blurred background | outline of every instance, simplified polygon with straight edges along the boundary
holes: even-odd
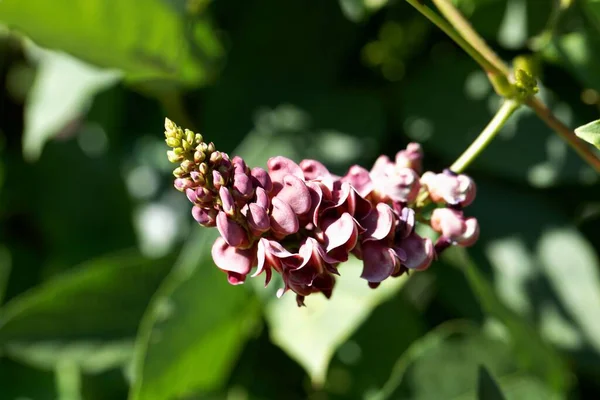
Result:
[[[115,399],[146,400],[197,399],[498,399],[508,399],[593,398],[600,396],[600,235],[600,199],[597,175],[529,110],[520,110],[468,171],[478,182],[478,197],[468,212],[480,220],[481,240],[467,253],[450,252],[425,272],[388,280],[375,291],[360,279],[361,264],[352,260],[345,265],[331,301],[312,295],[299,310],[292,294],[276,299],[277,282],[264,289],[262,276],[233,288],[208,257],[214,233],[193,223],[188,200],[174,189],[162,133],[165,116],[215,142],[218,149],[244,156],[249,165],[264,166],[269,155],[319,159],[340,175],[355,162],[369,168],[380,153],[392,156],[413,140],[425,148],[425,169],[439,171],[456,159],[490,119],[500,103],[479,67],[436,28],[402,0],[137,0],[1,0],[0,17],[0,399]],[[454,0],[505,61],[526,53],[534,58],[542,84],[540,96],[564,123],[573,128],[600,117],[600,0]]]

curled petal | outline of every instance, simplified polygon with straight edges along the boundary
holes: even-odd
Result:
[[[358,230],[354,218],[348,213],[343,213],[339,218],[326,226],[324,230],[325,236],[327,243],[326,251],[329,253],[332,250],[343,246],[345,250],[350,251],[355,247],[358,237]]]
[[[399,238],[405,238],[409,236],[414,230],[415,225],[416,221],[415,216],[415,211],[411,208],[405,207],[401,209],[399,221],[396,230],[396,236]]]
[[[305,181],[317,180],[323,183],[331,190],[333,187],[334,177],[323,164],[315,160],[308,159],[301,161],[300,166],[303,171]]]
[[[264,189],[267,193],[271,191],[273,186],[272,187],[272,182],[270,177],[267,171],[258,167],[256,167],[251,170],[251,175],[254,179],[255,184],[260,187]]]
[[[392,249],[387,246],[381,241],[370,241],[362,244],[363,271],[360,277],[370,282],[381,282],[390,276],[394,271],[398,262]]]
[[[410,168],[416,171],[417,173],[421,171],[421,165],[423,154],[420,144],[416,143],[409,143],[405,149],[397,153],[395,158],[396,166],[401,168],[405,167]]]
[[[380,176],[387,174],[389,170],[394,168],[394,163],[392,163],[389,157],[385,155],[381,155],[375,162],[370,172],[373,180]]]
[[[246,218],[249,226],[253,230],[259,232],[266,232],[270,227],[270,220],[268,215],[266,209],[252,202],[249,206]]]
[[[231,219],[228,215],[223,212],[219,212],[217,216],[216,221],[217,228],[224,239],[229,245],[235,247],[239,247],[247,244],[248,240],[246,232],[238,223]]]
[[[384,185],[384,192],[391,200],[399,202],[408,203],[414,202],[418,195],[420,187],[419,177],[415,171],[409,168],[401,168],[388,175]]]
[[[435,231],[440,233],[445,237],[453,241],[460,237],[465,233],[466,227],[465,220],[462,212],[448,208],[437,208],[432,213],[430,222],[432,227]]]
[[[478,221],[474,218],[468,218],[465,222],[466,227],[465,231],[461,237],[457,238],[456,242],[461,246],[466,247],[472,246],[476,242],[479,237],[479,226]]]
[[[278,198],[289,204],[292,209],[297,215],[301,215],[309,211],[311,206],[311,198],[309,190],[304,182],[298,178],[292,175],[288,175],[283,178],[283,187],[276,196]]]
[[[406,261],[402,262],[406,268],[414,270],[423,270],[428,268],[433,260],[435,255],[434,247],[432,241],[428,238],[423,238],[413,232],[412,234],[402,240],[397,247],[401,250],[406,253]]]
[[[307,186],[310,194],[311,200],[311,209],[309,214],[312,219],[312,222],[316,227],[318,222],[318,217],[320,210],[320,206],[322,201],[323,193],[321,187],[318,183],[314,182],[307,182]]]
[[[289,235],[297,232],[299,228],[299,222],[297,216],[288,204],[277,197],[273,197],[272,201],[271,228],[277,233],[281,235]]]
[[[362,226],[366,229],[365,233],[363,235],[363,241],[377,240],[382,240],[390,234],[394,225],[394,218],[392,209],[386,203],[378,203],[375,209],[370,212],[367,217],[360,221]]]
[[[222,206],[223,211],[229,215],[233,215],[235,211],[235,205],[233,197],[230,191],[226,187],[222,186],[219,190],[219,196],[221,200]]]
[[[255,259],[255,255],[251,249],[239,249],[228,245],[224,239],[220,237],[214,243],[211,251],[212,257],[216,265],[222,270],[228,273],[228,279],[231,284],[240,284],[244,282],[247,275],[250,271]]]
[[[369,172],[365,169],[357,165],[354,165],[349,169],[347,174],[342,179],[343,181],[351,184],[361,197],[365,197],[369,195],[373,190],[373,183],[370,176]]]
[[[269,159],[267,163],[269,174],[274,185],[274,189],[277,191],[280,190],[283,184],[283,178],[287,175],[292,175],[302,180],[304,179],[304,174],[301,168],[293,161],[285,157],[278,156]]]

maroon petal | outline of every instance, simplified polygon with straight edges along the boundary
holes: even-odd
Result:
[[[361,225],[367,230],[363,235],[363,241],[381,240],[388,236],[394,225],[393,211],[386,203],[378,203],[375,209],[374,209],[368,214],[366,218],[360,221]]]
[[[380,282],[386,279],[393,273],[397,261],[391,249],[381,242],[375,241],[362,243],[363,271],[360,277],[370,282]]]
[[[432,241],[428,238],[423,238],[414,232],[410,235],[401,241],[397,247],[406,253],[406,259],[403,263],[408,269],[419,270],[423,270],[428,268],[433,260],[435,255],[434,247]]]
[[[239,224],[231,219],[228,215],[223,212],[219,212],[217,216],[216,221],[217,228],[224,239],[229,245],[235,247],[239,247],[247,244],[248,240],[246,232]]]
[[[268,193],[272,190],[272,182],[270,177],[267,171],[258,167],[256,167],[251,170],[251,176],[255,179],[255,183],[256,183]]]
[[[307,186],[310,194],[311,200],[311,209],[309,215],[312,219],[311,222],[316,226],[318,222],[318,217],[323,194],[322,190],[319,184],[315,182],[307,182]]]
[[[267,163],[269,174],[274,185],[274,189],[277,191],[280,190],[283,184],[283,180],[286,175],[291,175],[295,176],[303,181],[304,174],[301,168],[293,161],[285,157],[278,156],[269,159]]]
[[[349,170],[347,174],[342,179],[343,181],[351,184],[361,197],[366,197],[371,193],[373,189],[373,183],[370,176],[369,172],[365,169],[357,165],[353,165]]]
[[[358,236],[358,230],[355,221],[349,213],[343,213],[339,218],[331,223],[324,229],[325,237],[327,241],[327,245],[326,250],[328,253],[332,250],[342,246],[348,251],[355,247]]]
[[[309,190],[304,182],[300,179],[292,175],[288,175],[283,178],[283,187],[276,196],[278,198],[289,204],[293,211],[298,215],[302,215],[310,210],[311,202],[311,198]]]
[[[252,202],[249,206],[247,216],[246,216],[248,224],[254,231],[261,232],[266,232],[270,227],[270,220],[266,210],[262,207]]]
[[[255,259],[253,251],[249,249],[239,249],[228,245],[223,238],[218,238],[213,245],[211,253],[215,264],[222,270],[227,272],[229,282],[233,284],[240,284],[244,282],[246,276],[250,271]]]
[[[457,238],[457,242],[460,246],[467,247],[472,246],[476,242],[479,237],[479,225],[477,219],[473,218],[468,218],[465,222],[466,227],[465,231],[461,237]]]
[[[297,232],[299,228],[299,222],[297,216],[288,204],[277,197],[273,197],[272,201],[271,228],[277,233],[283,235],[289,235]]]

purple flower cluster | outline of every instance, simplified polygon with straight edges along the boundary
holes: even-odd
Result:
[[[214,143],[206,144],[201,135],[185,130],[166,119],[166,143],[174,149],[168,152],[169,161],[181,164],[174,172],[176,188],[185,193],[193,205],[192,215],[200,225],[217,228],[221,235],[212,246],[212,256],[217,266],[227,274],[230,284],[242,284],[255,266],[254,277],[264,272],[267,285],[274,271],[283,278],[284,286],[278,293],[279,297],[288,290],[296,292],[298,305],[303,305],[305,296],[318,292],[331,296],[339,266],[352,254],[363,261],[362,276],[373,289],[389,277],[397,277],[410,270],[423,270],[428,268],[438,253],[450,245],[468,246],[476,242],[479,232],[477,219],[464,217],[462,209],[474,200],[476,186],[469,177],[448,171],[438,174],[427,172],[421,176],[422,151],[419,145],[413,142],[397,154],[394,161],[382,155],[370,171],[355,165],[342,177],[331,174],[323,164],[314,160],[303,160],[298,164],[284,157],[274,157],[267,162],[267,170],[260,168],[250,169],[240,157],[229,158],[227,154],[215,150]],[[428,224],[441,235],[434,246],[432,239],[420,237],[415,230],[417,219]],[[433,206],[433,212],[425,212]]]

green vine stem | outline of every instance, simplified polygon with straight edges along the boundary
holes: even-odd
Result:
[[[495,88],[505,86],[505,82],[509,81],[510,70],[472,27],[450,0],[432,0],[449,23],[429,8],[422,4],[417,0],[405,0],[444,32],[463,49],[487,72],[490,79],[495,84]],[[532,96],[524,102],[553,130],[573,148],[580,156],[586,162],[598,173],[600,173],[600,160],[591,148],[577,137],[574,132],[555,117],[549,108],[538,99]]]
[[[492,119],[480,134],[463,153],[452,165],[450,168],[453,172],[460,173],[464,171],[478,155],[482,152],[498,133],[512,114],[519,108],[520,104],[513,100],[505,100],[500,108]]]

